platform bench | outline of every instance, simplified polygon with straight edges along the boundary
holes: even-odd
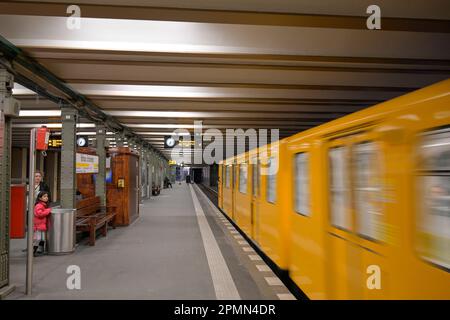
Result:
[[[89,232],[89,245],[94,247],[96,239],[96,233],[99,228],[103,236],[107,235],[108,224],[115,228],[114,219],[116,215],[116,207],[109,206],[107,207],[100,205],[100,197],[96,196],[77,201],[76,210],[77,208],[76,219],[76,231]]]

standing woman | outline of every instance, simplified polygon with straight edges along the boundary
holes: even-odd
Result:
[[[51,200],[51,195],[49,186],[43,181],[43,174],[39,171],[35,171],[34,181],[35,195],[35,199],[37,199],[37,197],[40,191],[46,191],[48,194],[48,201],[50,204]]]

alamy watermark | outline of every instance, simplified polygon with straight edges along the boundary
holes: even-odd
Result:
[[[190,132],[186,129],[177,129],[172,134],[172,139],[179,142],[171,151],[171,158],[180,164],[207,164],[211,165],[232,157],[246,152],[258,148],[259,151],[244,161],[250,164],[261,164],[261,175],[270,175],[274,174],[278,171],[279,129],[270,129],[270,140],[268,139],[269,129],[261,129],[257,130],[252,128],[246,130],[242,129],[226,129],[224,134],[219,129],[208,129],[203,132],[202,121],[194,121],[194,140],[192,140]],[[204,149],[203,142],[209,142]]]
[[[377,5],[371,5],[367,7],[366,13],[371,15],[366,19],[366,25],[369,30],[380,30],[381,28],[381,8]]]
[[[380,290],[381,288],[381,268],[377,265],[369,265],[366,270],[366,273],[369,275],[366,281],[366,285],[369,290]]]
[[[79,266],[77,265],[69,265],[66,270],[66,272],[69,276],[67,278],[66,282],[66,286],[68,290],[81,290],[81,270]]]
[[[81,10],[79,6],[77,5],[71,5],[67,7],[66,12],[68,14],[72,14],[67,18],[66,22],[66,25],[69,30],[77,30],[81,28]]]

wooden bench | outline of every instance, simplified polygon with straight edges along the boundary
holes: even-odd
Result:
[[[105,207],[100,205],[100,197],[97,196],[95,197],[88,198],[77,201],[76,210],[77,208],[76,221],[76,227],[77,231],[82,231],[89,232],[89,245],[94,246],[96,238],[96,231],[101,228],[102,235],[105,236],[107,235],[107,228],[110,223],[114,229],[115,227],[114,219],[116,215],[116,207]]]

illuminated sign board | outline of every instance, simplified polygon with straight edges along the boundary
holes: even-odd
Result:
[[[78,153],[76,155],[76,173],[98,173],[98,156]]]
[[[51,137],[50,137],[48,145],[51,148],[60,148],[62,145],[62,139]]]
[[[179,140],[179,145],[182,147],[190,147],[195,145],[195,141],[191,140],[185,141],[181,140],[180,142]]]

